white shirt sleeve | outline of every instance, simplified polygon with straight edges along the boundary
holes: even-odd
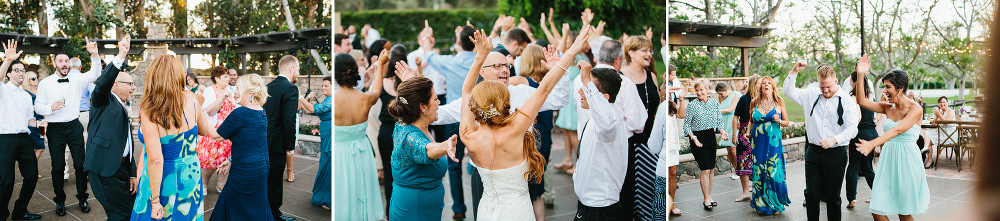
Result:
[[[207,86],[209,87],[204,87],[203,92],[204,101],[202,104],[202,108],[205,109],[217,100],[216,95],[217,97],[216,92],[213,86]],[[208,117],[209,116],[215,116],[216,113],[206,113]]]
[[[595,131],[598,136],[598,140],[605,142],[613,141],[618,134],[610,131],[619,126],[621,119],[618,115],[615,106],[608,102],[608,101],[591,81],[584,90],[584,93],[587,98],[588,105],[591,112],[591,123],[587,123],[597,131]]]
[[[624,118],[625,128],[629,133],[630,136],[635,134],[642,133],[644,130],[645,123],[648,117],[648,113],[646,111],[634,83],[628,78],[622,75],[618,75],[623,79],[615,104],[621,111]]]
[[[572,86],[569,80],[569,76],[564,74],[559,80],[556,84],[553,89],[549,94],[540,109],[540,111],[554,110],[558,110],[564,107],[569,103],[572,92]]]
[[[39,84],[36,97],[35,104],[34,108],[36,113],[43,116],[47,116],[53,113],[51,106],[53,102],[49,102],[48,99],[49,95],[47,94],[53,91],[49,88],[53,86],[48,85],[53,81],[48,81],[42,80]]]
[[[82,74],[81,81],[77,82],[83,86],[81,87],[85,87],[90,84],[95,82],[98,77],[100,77],[102,71],[101,68],[101,63],[102,61],[100,57],[92,57],[91,67],[88,72]],[[118,62],[118,67],[121,67],[122,62]],[[76,81],[73,83],[77,83]]]
[[[651,154],[658,154],[666,148],[666,127],[667,107],[668,102],[662,102],[657,109],[654,122],[651,131],[650,136],[647,142],[647,147]],[[676,126],[674,125],[668,125],[671,126]]]
[[[456,123],[460,122],[461,118],[461,108],[462,98],[455,100],[448,103],[449,104],[439,106],[437,113],[438,115],[438,120],[430,124],[432,125],[444,125]]]
[[[788,75],[782,83],[784,92],[787,97],[794,102],[802,106],[806,106],[805,103],[808,102],[806,97],[810,93],[805,93],[806,89],[801,89],[796,87],[796,78],[797,74],[795,75]]]

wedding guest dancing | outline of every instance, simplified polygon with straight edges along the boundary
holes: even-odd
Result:
[[[368,122],[368,114],[374,104],[379,100],[379,96],[382,92],[382,81],[374,80],[368,94],[354,88],[360,78],[356,62],[349,54],[340,53],[335,56],[335,78],[339,89],[334,95],[334,100],[339,108],[334,111],[334,120],[338,123],[333,126],[338,138],[334,142],[337,160],[333,166],[333,174],[337,176],[334,186],[334,204],[342,205],[334,208],[335,220],[360,220],[371,221],[384,219],[385,217],[373,154],[373,150],[370,140],[365,136]],[[388,51],[383,51],[377,59],[374,79],[381,79],[386,67],[386,63],[389,59]]]
[[[736,105],[731,122],[734,133],[731,137],[731,139],[735,145],[736,157],[736,165],[735,172],[738,177],[743,188],[743,193],[736,202],[746,201],[751,199],[751,177],[754,163],[753,150],[749,137],[751,130],[752,111],[750,107],[752,99],[758,94],[759,86],[758,81],[761,77],[757,75],[752,75],[747,79],[745,94],[740,97]]]
[[[268,142],[269,154],[268,199],[270,203],[273,217],[277,221],[290,221],[296,219],[282,215],[280,208],[282,204],[283,192],[282,174],[286,166],[287,156],[295,150],[295,138],[297,133],[296,120],[297,104],[299,96],[298,88],[295,84],[299,75],[299,64],[297,58],[291,55],[285,55],[279,60],[278,67],[279,74],[275,79],[268,83],[267,88],[269,96],[263,105],[268,118]]]
[[[237,79],[236,90],[233,95],[239,107],[233,110],[223,122],[219,123],[218,132],[208,137],[216,141],[231,140],[232,148],[231,156],[218,167],[220,175],[225,175],[229,177],[229,184],[223,188],[212,212],[211,220],[271,220],[272,215],[267,197],[268,156],[266,143],[267,125],[267,117],[261,105],[268,96],[263,80],[260,76],[254,74],[242,75]]]
[[[3,45],[4,51],[4,59],[0,69],[0,73],[4,73],[2,80],[8,81],[0,85],[0,103],[5,104],[0,107],[0,116],[11,117],[0,123],[0,149],[6,150],[0,156],[0,201],[4,205],[0,212],[0,219],[6,220],[9,214],[13,220],[36,220],[41,219],[41,215],[29,213],[27,207],[34,192],[38,177],[37,159],[33,154],[32,140],[29,136],[29,121],[35,119],[33,115],[31,97],[27,92],[20,88],[24,81],[25,66],[17,59],[23,51],[17,51],[17,42],[9,40]],[[16,179],[14,171],[15,163],[18,164],[22,178],[21,189],[19,197],[15,202],[12,214],[8,212],[7,206],[12,195]]]
[[[133,206],[130,220],[202,220],[204,211],[203,198],[203,188],[197,154],[196,139],[198,135],[204,136],[215,135],[214,125],[209,125],[196,102],[194,94],[183,89],[184,75],[180,60],[169,54],[159,56],[151,62],[144,80],[145,84],[140,109],[140,126],[139,139],[144,144],[142,152],[138,161],[139,183],[136,199],[141,201]]]
[[[846,187],[848,204],[846,208],[854,208],[857,204],[856,199],[859,175],[864,176],[869,188],[872,188],[875,175],[873,165],[874,155],[865,155],[858,151],[856,144],[859,139],[868,140],[872,140],[880,136],[876,130],[875,113],[859,105],[860,116],[861,116],[858,126],[858,134],[851,142],[849,146],[849,160],[846,172]],[[859,91],[863,96],[871,98],[873,94],[871,83],[866,76],[862,76],[862,82],[864,90],[854,90],[855,84],[859,84],[857,72],[853,71],[850,77],[850,95],[857,98]]]
[[[433,82],[427,78],[421,77],[414,77],[402,82],[397,89],[399,96],[389,104],[389,112],[399,120],[394,131],[393,137],[392,170],[396,176],[393,184],[395,191],[391,201],[388,217],[389,220],[441,220],[442,212],[445,206],[444,199],[445,193],[442,178],[447,170],[448,161],[456,161],[454,144],[458,138],[455,134],[444,142],[434,143],[431,139],[429,126],[437,116],[436,110],[440,102],[433,90]]]
[[[819,220],[819,202],[822,198],[827,204],[827,214],[828,220],[841,220],[840,197],[840,191],[843,183],[848,153],[847,148],[849,141],[857,135],[860,114],[856,102],[844,91],[837,84],[837,79],[833,67],[828,64],[821,64],[817,69],[818,87],[796,88],[795,83],[798,72],[804,69],[808,64],[804,61],[798,61],[783,82],[783,87],[786,97],[803,107],[805,112],[805,120],[807,135],[805,153],[806,200],[808,220]]]
[[[299,103],[306,113],[317,116],[320,120],[319,128],[321,141],[321,152],[317,175],[314,181],[312,203],[326,210],[331,210],[331,202],[332,192],[331,188],[332,176],[331,163],[332,145],[331,116],[333,95],[332,80],[331,76],[327,76],[323,78],[321,90],[326,97],[323,101],[316,104],[309,103],[308,100],[315,98],[315,91],[308,94],[304,99],[300,99]]]
[[[128,220],[136,198],[135,194],[138,184],[135,158],[133,154],[133,144],[131,120],[126,103],[130,101],[136,88],[132,77],[126,72],[127,66],[127,55],[130,45],[130,37],[126,36],[118,44],[118,54],[103,71],[101,75],[95,82],[95,88],[91,96],[91,103],[88,138],[84,165],[95,196],[105,211],[108,220]]]
[[[688,137],[690,141],[690,149],[701,171],[699,178],[704,199],[702,205],[705,210],[710,210],[719,205],[712,199],[711,194],[714,177],[715,155],[717,144],[715,133],[721,133],[723,140],[728,140],[730,136],[723,130],[722,123],[721,114],[718,101],[707,97],[709,84],[707,80],[700,80],[694,83],[694,88],[698,97],[686,106],[687,113],[685,117],[683,129],[684,135]]]
[[[887,216],[892,215],[898,215],[900,220],[914,220],[912,216],[918,214],[926,212],[930,199],[929,189],[919,150],[915,143],[920,130],[919,123],[922,117],[923,109],[921,105],[903,95],[909,86],[908,74],[904,71],[900,70],[894,70],[885,75],[882,80],[889,101],[876,103],[869,100],[866,95],[857,96],[856,100],[861,106],[874,112],[886,114],[886,120],[884,129],[885,133],[874,140],[869,141],[862,139],[857,144],[857,150],[866,155],[870,154],[876,146],[882,145],[879,163],[875,173],[875,179],[873,184],[870,211],[876,220],[889,220]],[[870,65],[870,58],[865,54],[859,61],[856,70],[859,79],[868,72]],[[856,91],[864,90],[862,84],[856,84]]]
[[[755,99],[751,104],[753,125],[750,131],[750,136],[752,141],[754,165],[753,170],[753,186],[751,206],[760,215],[780,214],[790,202],[785,177],[785,165],[782,141],[781,127],[786,127],[790,125],[784,100],[776,94],[774,81],[767,75],[759,79],[759,89]]]
[[[622,78],[613,69],[605,68],[598,68],[591,70],[589,63],[581,61],[577,64],[581,72],[580,79],[588,86],[578,91],[581,97],[581,107],[590,111],[590,119],[582,125],[581,151],[576,173],[573,174],[574,191],[579,198],[576,216],[576,221],[593,220],[622,220],[625,215],[620,196],[620,192],[624,184],[628,155],[628,134],[625,128],[622,115],[613,104],[617,100],[617,95],[620,91]]]
[[[35,108],[35,112],[44,116],[48,120],[47,135],[52,167],[52,179],[55,196],[52,200],[56,203],[55,214],[63,217],[66,213],[65,206],[66,195],[63,189],[65,181],[58,178],[65,176],[63,169],[66,165],[65,157],[67,146],[73,159],[75,173],[77,194],[81,211],[87,214],[90,210],[90,205],[86,202],[89,197],[87,190],[87,173],[83,165],[85,161],[83,127],[79,120],[80,114],[79,110],[83,91],[87,86],[95,81],[101,75],[101,59],[98,53],[97,43],[85,38],[86,48],[91,56],[91,67],[89,71],[79,74],[70,71],[68,54],[60,52],[55,56],[54,63],[58,73],[47,77],[39,83]]]

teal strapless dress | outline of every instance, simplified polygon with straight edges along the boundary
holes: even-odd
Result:
[[[910,129],[883,144],[873,183],[870,212],[882,215],[911,215],[923,213],[927,210],[930,196],[924,168],[920,152],[915,142],[919,137],[920,127],[915,123]],[[884,125],[884,132],[895,127],[900,123],[886,118]]]
[[[333,126],[335,135],[334,148],[333,175],[337,177],[333,187],[334,191],[333,206],[335,216],[333,220],[350,220],[367,221],[384,219],[385,215],[375,161],[372,146],[366,134],[367,122],[349,126]]]
[[[197,137],[198,127],[196,126],[187,131],[179,134],[165,136],[160,138],[161,150],[164,158],[160,191],[160,203],[163,207],[164,215],[163,220],[181,220],[185,221],[196,220],[203,220],[204,209],[203,200],[203,183],[197,155]],[[134,221],[141,220],[151,220],[151,205],[149,201],[151,194],[148,171],[148,167],[144,167],[139,182],[139,187],[130,220]],[[141,131],[138,135],[140,141],[144,141]],[[142,155],[146,154],[144,149]]]

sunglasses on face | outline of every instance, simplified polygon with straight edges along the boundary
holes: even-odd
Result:
[[[29,80],[34,81],[38,79],[33,77],[31,78],[29,78]]]

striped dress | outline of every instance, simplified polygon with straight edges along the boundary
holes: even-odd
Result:
[[[660,102],[657,86],[653,80],[653,75],[649,74],[644,84],[636,84],[637,90],[647,112],[648,117],[644,127],[643,133],[637,134],[629,139],[631,148],[635,148],[635,163],[636,171],[634,217],[644,220],[652,220],[653,214],[655,188],[655,181],[656,177],[655,173],[657,158],[655,154],[650,153],[646,146],[655,120],[655,115]]]

